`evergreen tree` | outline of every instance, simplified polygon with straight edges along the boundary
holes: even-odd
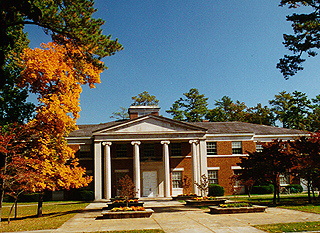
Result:
[[[207,108],[208,104],[207,102],[208,98],[207,98],[202,94],[199,93],[198,89],[194,88],[192,88],[188,92],[183,94],[185,98],[181,98],[174,103],[170,109],[165,112],[172,114],[174,119],[186,121],[191,122],[197,122],[202,121],[203,117],[207,114],[208,109]]]
[[[134,102],[133,101],[132,106],[154,106],[158,105],[159,101],[154,95],[150,95],[147,91],[144,91],[136,96],[132,97],[132,99]]]
[[[286,5],[290,8],[295,9],[300,7],[308,13],[301,12],[287,16],[287,21],[291,22],[292,27],[294,32],[292,35],[284,34],[284,40],[283,44],[293,55],[284,55],[284,57],[280,59],[279,63],[277,65],[286,80],[291,76],[295,75],[298,71],[303,70],[302,63],[306,60],[303,56],[309,57],[313,57],[317,55],[317,51],[320,47],[320,32],[319,28],[320,8],[320,1],[310,0],[307,1],[303,0],[280,0],[280,6],[286,6]]]

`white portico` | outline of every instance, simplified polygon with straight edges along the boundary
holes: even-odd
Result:
[[[135,185],[136,189],[136,197],[146,196],[163,197],[170,197],[172,194],[172,189],[171,172],[179,168],[179,162],[188,157],[191,162],[189,168],[184,168],[191,171],[190,177],[193,183],[199,181],[201,175],[206,173],[206,162],[205,129],[185,123],[171,120],[160,116],[152,115],[145,115],[99,130],[93,133],[94,139],[94,183],[95,199],[109,199],[116,194],[114,188],[117,181],[117,174],[124,173],[128,173]],[[184,155],[173,157],[170,153],[170,148],[173,143],[175,145],[179,143],[182,144],[185,151]],[[195,186],[191,189],[195,193],[199,192]],[[121,154],[121,148],[125,148],[125,154]]]

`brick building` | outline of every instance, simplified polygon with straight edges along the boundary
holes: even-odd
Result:
[[[159,106],[131,106],[129,110],[130,120],[118,121],[100,124],[84,125],[79,125],[79,129],[71,133],[67,139],[70,146],[76,150],[82,166],[86,166],[88,174],[94,176],[93,187],[96,200],[109,198],[117,195],[116,182],[127,173],[132,178],[135,184],[138,197],[169,197],[184,193],[200,193],[193,183],[200,182],[201,175],[205,174],[209,179],[209,183],[216,183],[224,187],[227,194],[231,194],[234,188],[230,178],[241,170],[237,165],[241,157],[246,156],[247,151],[254,151],[260,149],[258,142],[266,142],[275,139],[292,140],[302,135],[303,131],[239,122],[198,122],[188,123],[174,120],[159,116]]]

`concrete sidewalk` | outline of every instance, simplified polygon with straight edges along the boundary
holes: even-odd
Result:
[[[263,232],[251,226],[252,225],[280,223],[314,221],[320,221],[320,214],[305,213],[298,211],[275,208],[268,208],[265,213],[234,214],[220,215],[210,215],[208,211],[195,208],[189,208],[176,201],[146,201],[144,207],[151,208],[155,211],[150,218],[113,219],[97,219],[106,203],[91,203],[83,212],[78,214],[64,224],[58,229],[50,231],[43,231],[43,233],[54,232],[89,232],[102,231],[125,230],[154,229],[161,229],[168,233],[205,233],[209,232],[224,233],[239,233],[243,232],[248,233]]]

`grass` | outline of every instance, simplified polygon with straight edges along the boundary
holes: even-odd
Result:
[[[292,232],[311,231],[315,231],[320,230],[320,222],[303,222],[299,223],[288,223],[278,224],[258,225],[253,226],[261,230],[272,233]]]
[[[59,202],[57,203],[53,202],[48,203],[44,203],[43,210],[43,217],[37,218],[36,216],[37,208],[37,204],[27,203],[20,203],[18,206],[18,212],[17,219],[12,219],[9,225],[7,221],[8,215],[10,209],[10,205],[5,205],[3,208],[1,227],[1,232],[5,232],[26,231],[34,230],[55,229],[59,227],[65,222],[86,207],[90,203],[76,202]]]
[[[315,203],[311,204],[308,203],[308,199],[306,194],[292,194],[290,195],[281,195],[281,197],[278,206],[279,208],[283,208],[312,213],[320,214],[320,203],[319,201]],[[285,223],[275,224],[259,225],[255,225],[254,227],[271,233],[309,231],[320,231],[320,222],[318,221],[316,222],[305,222]],[[249,198],[246,196],[240,196],[229,198],[235,201],[243,201],[259,205],[273,206],[272,201],[272,195],[254,195]]]

